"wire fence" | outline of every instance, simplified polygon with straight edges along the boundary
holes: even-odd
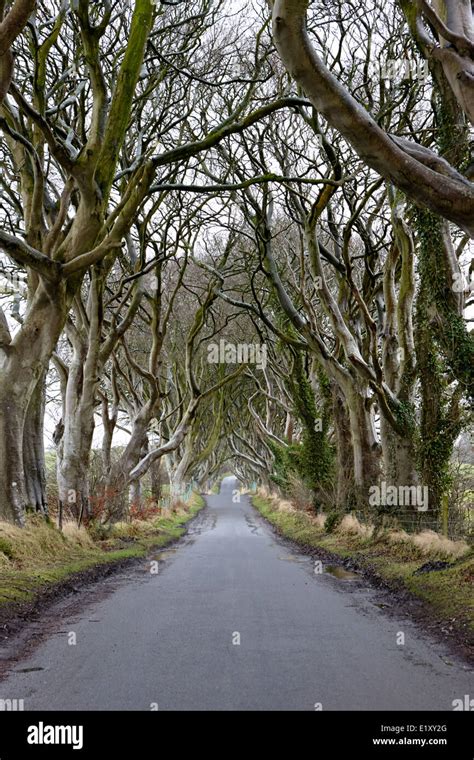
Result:
[[[374,514],[363,510],[354,510],[350,513],[355,515],[360,522],[376,524],[388,528],[401,529],[411,534],[429,530],[447,537],[453,540],[464,540],[474,544],[474,505],[468,505],[460,510],[455,510],[451,513],[443,514],[437,514],[429,511],[425,512],[408,509],[397,508],[396,511],[383,513],[374,518]]]
[[[432,531],[453,540],[464,540],[471,544],[474,544],[474,502],[470,499],[452,504],[445,503],[438,512],[429,509],[425,511],[412,506],[404,507],[387,507],[382,511],[376,508],[358,509],[350,509],[348,513],[356,517],[363,525],[374,525],[379,528],[403,530],[410,534],[425,531]],[[247,485],[248,490],[252,495],[258,492],[258,484],[254,482]],[[288,498],[298,506],[299,502],[298,498],[293,499],[291,494],[281,494],[282,498]],[[305,503],[305,510],[312,508]],[[321,511],[327,513],[327,509],[321,507]]]

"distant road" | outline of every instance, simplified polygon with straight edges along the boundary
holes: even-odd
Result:
[[[245,496],[237,505],[232,502],[233,479],[225,479],[220,494],[208,497],[208,507],[191,526],[188,537],[150,562],[102,584],[101,590],[85,589],[79,609],[60,620],[28,658],[14,665],[14,670],[0,685],[0,698],[25,699],[25,710],[109,709],[149,710],[151,705],[160,710],[284,710],[314,710],[320,704],[323,710],[452,710],[452,700],[474,693],[472,674],[439,644],[432,641],[410,621],[391,616],[375,605],[381,596],[360,580],[340,580],[327,574],[314,574],[313,560],[285,546],[262,521]],[[405,633],[405,646],[396,645],[397,632]],[[76,645],[70,645],[71,633],[76,635]]]

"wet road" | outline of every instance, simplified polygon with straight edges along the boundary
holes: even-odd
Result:
[[[233,479],[225,480],[220,495],[207,497],[209,505],[190,527],[189,534],[177,546],[103,586],[100,595],[86,589],[75,612],[63,608],[62,619],[56,620],[43,641],[0,682],[0,699],[24,699],[25,710],[110,709],[144,710],[283,709],[306,710],[452,710],[452,701],[473,692],[472,674],[440,645],[431,640],[409,621],[391,616],[375,605],[379,598],[362,580],[341,580],[326,574],[315,574],[313,560],[286,547],[263,522],[244,496],[237,504],[232,502]],[[405,646],[397,645],[401,633],[405,634]]]

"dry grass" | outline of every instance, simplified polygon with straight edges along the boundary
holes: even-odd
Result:
[[[6,555],[2,552],[0,547],[0,570],[2,569],[6,569],[10,567],[11,567],[11,562]]]
[[[463,540],[454,541],[431,530],[425,530],[419,533],[410,534],[403,530],[391,530],[387,532],[387,538],[390,543],[397,544],[411,545],[416,548],[424,556],[438,559],[453,560],[459,559],[468,553],[470,549],[469,545]]]
[[[280,511],[287,512],[295,512],[300,511],[291,501],[282,499],[277,493],[271,492],[265,487],[261,487],[258,491],[258,494],[263,498],[269,501],[272,505],[273,509]]]
[[[311,517],[313,523],[319,530],[324,531],[327,516],[323,513]]]
[[[400,544],[409,543],[411,540],[410,534],[409,534],[404,530],[399,529],[393,530],[388,531],[386,535],[389,542],[395,544]]]
[[[76,522],[72,521],[66,521],[63,526],[63,533],[66,538],[82,547],[93,547],[93,540],[87,531],[84,526],[78,527]]]
[[[374,531],[374,526],[370,524],[369,525],[361,523],[356,516],[348,514],[349,515],[345,515],[339,526],[337,527],[336,532],[351,535],[358,536],[369,540],[373,535]]]
[[[299,478],[291,474],[289,477],[287,490],[290,501],[295,505],[297,509],[310,513],[313,511],[313,492],[303,484]]]
[[[292,502],[286,500],[280,499],[279,501],[279,505],[278,507],[280,511],[289,512],[294,512],[299,511],[292,503]]]
[[[168,516],[150,516],[146,521],[136,520],[94,530],[94,526],[78,528],[74,522],[64,524],[64,532],[60,532],[52,523],[46,523],[40,516],[28,516],[26,528],[21,529],[8,523],[0,522],[0,606],[31,600],[42,594],[45,588],[93,567],[146,556],[150,550],[165,546],[182,535],[184,531],[183,525],[205,504],[199,495],[192,494],[186,510],[180,504],[178,513],[174,511]]]
[[[180,500],[171,508],[161,510],[159,515],[152,515],[146,520],[135,520],[131,522],[120,522],[110,526],[99,535],[81,525],[79,529],[74,521],[65,521],[62,533],[51,523],[46,523],[40,515],[28,515],[26,527],[20,528],[9,523],[0,521],[0,569],[7,571],[27,570],[32,571],[45,566],[53,566],[83,558],[91,560],[103,554],[103,550],[120,549],[128,538],[141,542],[156,540],[157,534],[163,534],[163,539],[179,528],[202,503],[194,494],[187,506]]]
[[[66,523],[62,534],[54,525],[48,524],[38,518],[30,517],[25,528],[21,528],[5,522],[0,522],[0,565],[5,568],[10,567],[29,568],[38,566],[46,561],[54,563],[63,559],[69,555],[78,552],[94,551],[94,544],[84,527],[79,528],[73,523]]]
[[[469,552],[469,545],[464,541],[459,540],[455,541],[449,539],[430,530],[426,530],[413,536],[413,543],[421,550],[423,554],[444,558],[458,559]]]
[[[455,541],[447,538],[431,530],[425,530],[419,533],[410,534],[403,530],[391,528],[377,534],[377,540],[385,539],[388,543],[402,545],[416,549],[421,555],[435,559],[456,560],[464,556],[469,552],[470,548],[466,542],[461,540]],[[308,516],[311,523],[320,531],[324,531],[326,518],[326,514],[311,515],[304,510],[299,509],[291,502],[283,499],[276,494],[263,487],[258,490],[258,495],[270,504],[272,510],[285,513],[304,513]],[[334,530],[335,536],[360,538],[369,541],[374,537],[375,531],[374,525],[369,523],[362,523],[356,516],[349,514],[344,516],[341,522]]]
[[[278,494],[271,492],[265,487],[260,487],[257,492],[259,497],[266,500],[270,504],[272,509],[282,513],[293,514],[304,514],[313,526],[322,531],[324,530],[326,518],[326,514],[311,514],[308,510],[298,508],[293,502],[281,498]]]

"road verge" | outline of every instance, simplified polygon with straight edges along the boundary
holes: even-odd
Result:
[[[463,542],[450,542],[430,532],[414,537],[409,537],[401,531],[382,531],[375,533],[370,526],[364,526],[354,519],[348,518],[330,532],[326,532],[324,517],[297,510],[288,503],[271,496],[252,495],[252,503],[264,519],[269,522],[280,536],[296,544],[300,550],[325,563],[336,563],[348,569],[359,573],[377,587],[385,589],[392,594],[391,604],[414,618],[439,638],[452,641],[466,658],[474,655],[473,585],[474,577],[474,551]]]
[[[65,524],[63,532],[38,517],[32,516],[26,528],[17,528],[5,523],[0,523],[0,642],[20,626],[22,620],[26,621],[46,605],[69,593],[73,593],[87,584],[95,582],[147,556],[150,551],[167,546],[183,536],[187,529],[187,525],[205,505],[204,499],[194,492],[186,504],[181,504],[177,510],[166,510],[163,514],[152,519],[123,523],[101,530],[78,529],[73,523]]]

